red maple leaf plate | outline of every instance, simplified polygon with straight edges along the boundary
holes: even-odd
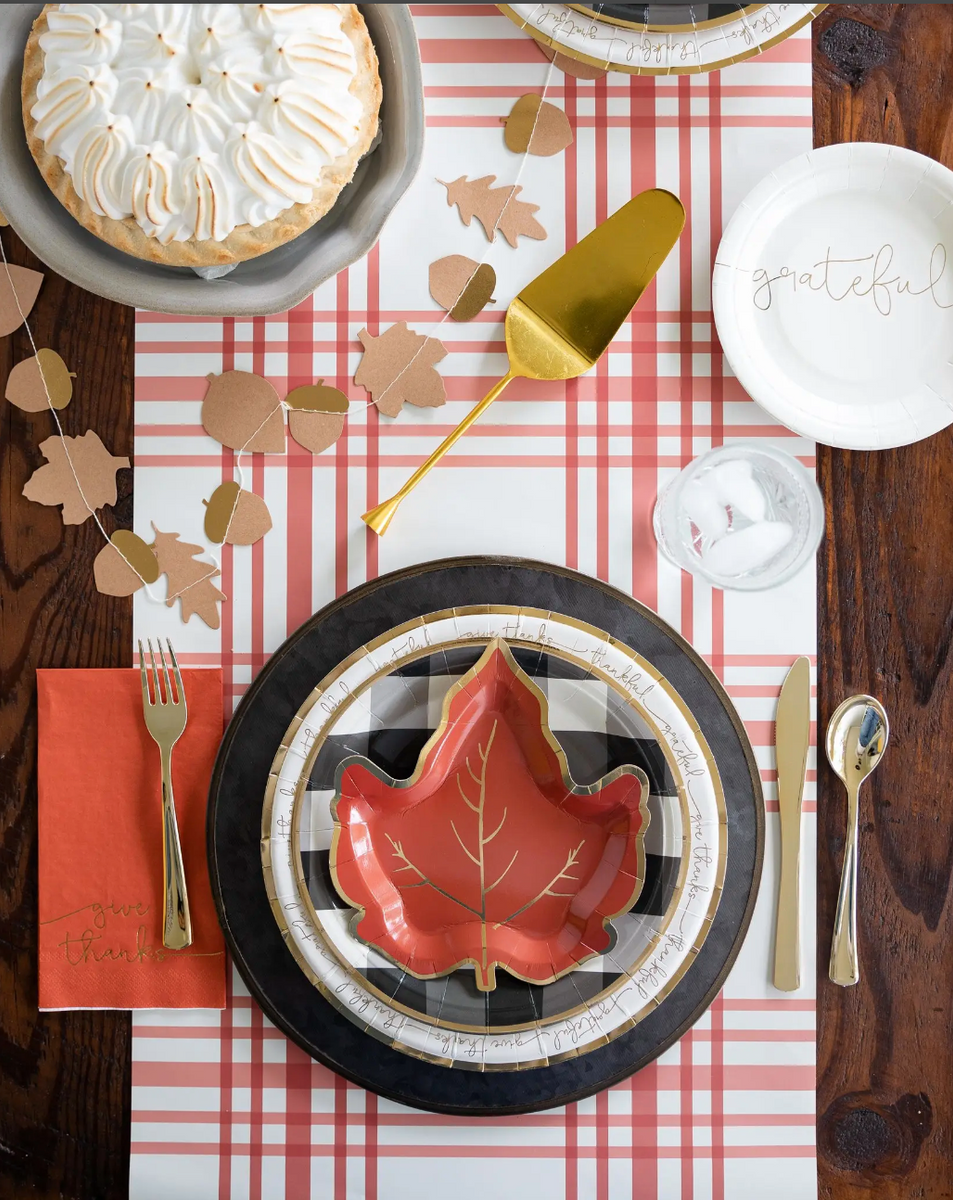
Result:
[[[472,964],[479,990],[493,991],[497,966],[530,983],[547,984],[607,949],[611,939],[608,923],[636,903],[645,877],[644,836],[648,823],[649,780],[639,767],[625,765],[588,787],[573,783],[563,751],[549,728],[547,698],[517,664],[504,641],[497,639],[445,697],[441,723],[422,751],[412,776],[395,780],[362,756],[344,759],[337,771],[330,867],[336,890],[355,911],[350,931],[418,978],[434,978]]]

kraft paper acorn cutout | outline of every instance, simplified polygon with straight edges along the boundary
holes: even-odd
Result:
[[[160,573],[159,565],[152,548],[131,530],[116,530],[111,536],[109,542],[97,555],[93,565],[95,586],[100,593],[111,596],[124,597],[132,595],[146,584],[152,584],[158,580]]]
[[[203,501],[206,506],[204,529],[207,536],[212,543],[245,546],[258,542],[272,527],[272,520],[265,501],[258,495],[241,488],[237,482],[224,482],[215,491],[209,501]]]
[[[285,403],[289,408],[288,422],[290,434],[294,440],[314,454],[320,453],[334,444],[342,434],[349,406],[348,398],[339,389],[325,384],[323,379],[319,379],[317,384],[295,388],[285,397]]]
[[[75,373],[69,371],[62,357],[52,349],[40,349],[34,356],[18,363],[13,367],[7,380],[4,397],[23,411],[34,413],[46,410],[50,406],[61,411],[68,405],[72,397],[72,383]]]
[[[573,141],[572,129],[564,111],[535,94],[526,94],[517,101],[510,113],[504,120],[504,140],[509,149],[517,153],[528,153],[535,156],[552,156],[567,148]]]
[[[18,329],[32,309],[44,278],[42,273],[26,268],[10,264],[0,264],[0,337],[8,335]]]
[[[543,241],[547,236],[546,231],[533,215],[540,207],[517,198],[522,189],[521,185],[511,185],[492,188],[497,176],[490,175],[469,181],[465,175],[452,182],[438,180],[447,190],[447,205],[456,205],[463,223],[468,227],[474,216],[480,222],[489,241],[495,241],[496,231],[500,232],[511,246],[515,248],[520,235]]]
[[[283,453],[286,445],[283,410],[276,390],[268,380],[252,372],[234,370],[208,376],[209,384],[202,406],[202,423],[207,433],[222,445],[237,451]]]
[[[489,303],[496,303],[491,297],[496,285],[496,274],[494,268],[488,263],[479,264],[464,255],[450,255],[431,263],[429,270],[429,289],[434,300],[450,313],[452,319],[458,321],[470,321]]]
[[[564,754],[549,728],[546,697],[520,669],[506,644],[498,638],[446,696],[442,720],[409,779],[393,779],[365,757],[345,758],[337,772],[330,868],[339,895],[356,910],[350,931],[418,978],[434,978],[472,963],[478,990],[493,991],[498,967],[530,983],[545,985],[607,949],[611,940],[608,922],[629,909],[640,893],[644,877],[649,783],[637,766],[622,766],[594,784],[580,787],[571,780]]]
[[[188,623],[191,615],[196,614],[212,629],[218,629],[220,624],[219,602],[227,598],[211,581],[221,573],[213,564],[197,560],[195,556],[203,551],[202,547],[181,541],[178,533],[164,533],[153,526],[155,541],[151,546],[130,530],[116,530],[94,561],[94,580],[98,591],[106,595],[123,597],[132,595],[145,585],[155,583],[163,573],[167,578],[167,607],[172,607],[177,599],[181,601],[182,622]]]

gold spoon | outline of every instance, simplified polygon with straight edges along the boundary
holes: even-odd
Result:
[[[597,362],[675,244],[685,223],[684,207],[675,195],[662,189],[651,189],[638,194],[518,293],[507,310],[504,330],[510,369],[417,470],[396,494],[362,516],[364,521],[379,535],[384,533],[403,499],[471,426],[515,377],[557,381],[580,376]]]
[[[861,784],[874,771],[885,751],[889,735],[888,717],[882,705],[870,695],[857,695],[846,700],[835,710],[828,725],[826,743],[827,756],[831,766],[846,787],[848,803],[847,835],[832,945],[829,974],[832,981],[844,987],[859,982],[856,925],[858,857],[858,795]]]

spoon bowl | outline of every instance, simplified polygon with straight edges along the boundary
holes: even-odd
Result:
[[[835,711],[829,722],[826,739],[826,752],[831,767],[846,786],[851,786],[850,780],[860,783],[876,768],[886,749],[889,733],[889,720],[883,707],[873,696],[859,695],[845,700]]]
[[[853,985],[859,981],[856,928],[858,854],[858,798],[860,786],[878,765],[886,749],[889,736],[889,722],[883,706],[871,695],[857,695],[847,699],[835,710],[828,724],[826,743],[827,756],[831,767],[845,785],[848,802],[847,834],[830,961],[830,979],[841,986]]]

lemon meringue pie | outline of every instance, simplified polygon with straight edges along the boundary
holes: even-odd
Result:
[[[26,48],[22,91],[24,123],[31,151],[48,185],[68,210],[91,232],[127,253],[156,262],[193,267],[219,266],[254,257],[297,236],[329,211],[377,133],[381,91],[376,54],[356,4],[50,4],[36,20]]]

